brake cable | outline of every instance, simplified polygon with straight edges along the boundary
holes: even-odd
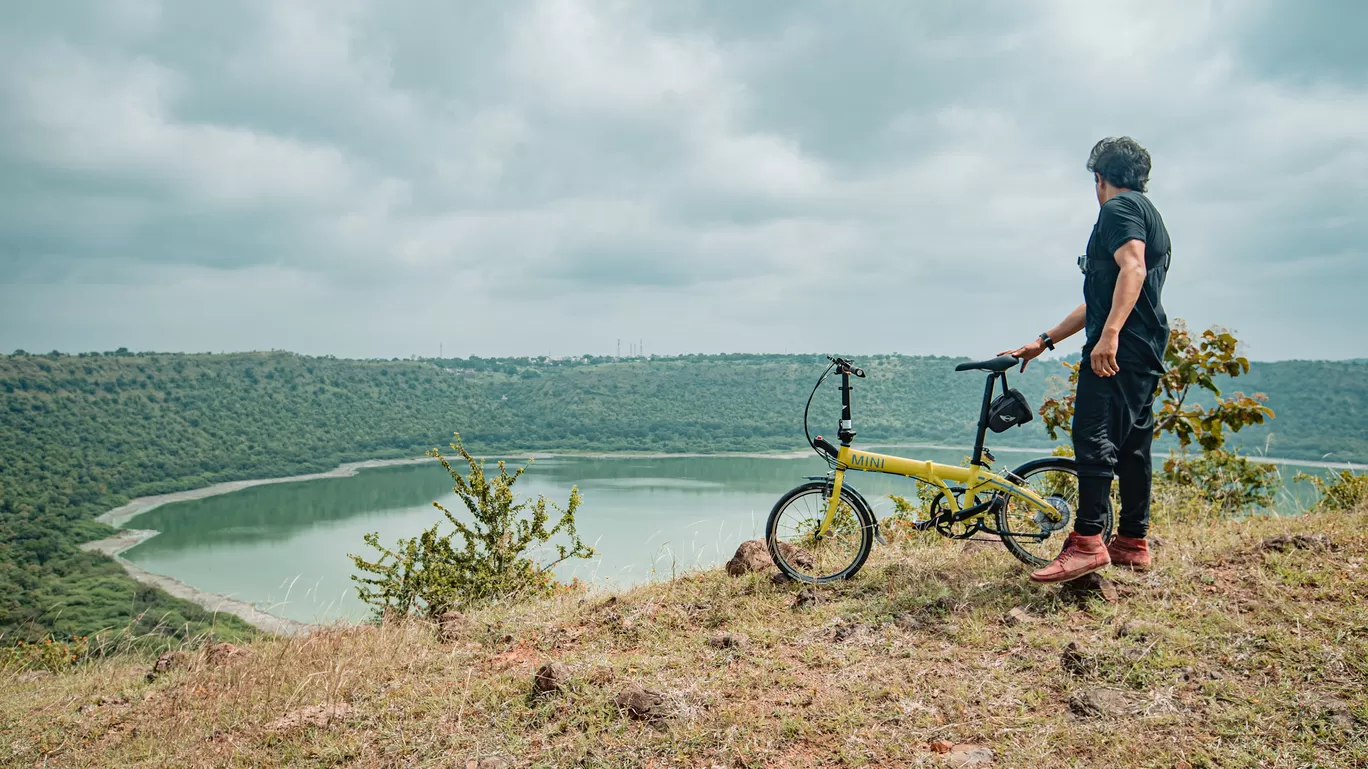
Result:
[[[830,463],[833,461],[826,457],[817,447],[810,433],[809,422],[809,413],[811,404],[820,386],[836,366],[836,361],[833,360],[824,373],[820,376],[809,397],[805,406],[804,412],[803,423],[806,439],[812,449]]]

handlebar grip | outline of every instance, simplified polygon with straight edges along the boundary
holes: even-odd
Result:
[[[839,452],[836,447],[819,435],[814,439],[813,444],[817,449],[827,454],[832,458],[836,458]]]

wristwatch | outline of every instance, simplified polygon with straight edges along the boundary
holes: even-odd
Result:
[[[1051,351],[1055,350],[1055,346],[1047,331],[1039,334],[1038,338],[1043,341],[1047,348]]]

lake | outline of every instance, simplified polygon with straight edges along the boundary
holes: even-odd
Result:
[[[349,553],[374,557],[361,538],[377,531],[383,544],[415,535],[443,517],[430,503],[437,500],[454,512],[466,512],[451,490],[451,479],[437,463],[424,463],[362,470],[356,476],[266,485],[193,501],[166,504],[134,518],[125,526],[162,532],[122,554],[147,571],[170,576],[200,590],[232,596],[279,615],[307,622],[365,618],[368,609],[356,599]],[[771,507],[781,494],[810,476],[826,473],[826,464],[817,458],[737,456],[623,457],[558,457],[537,459],[514,488],[525,498],[540,494],[563,506],[573,485],[585,496],[577,518],[580,536],[599,552],[594,560],[567,564],[557,575],[612,586],[626,586],[726,561],[741,541],[759,537]],[[915,494],[913,482],[885,475],[857,473],[847,476],[883,517],[893,510],[887,494]],[[892,452],[958,465],[965,451],[924,448]],[[998,450],[998,471],[1039,455]],[[1291,508],[1307,496],[1305,488],[1285,491],[1281,505]],[[1290,478],[1298,467],[1286,464],[1283,477]]]

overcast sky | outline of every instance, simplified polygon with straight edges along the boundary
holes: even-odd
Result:
[[[1176,244],[1165,300],[1170,316],[1237,329],[1255,359],[1368,357],[1368,48],[1368,2],[736,2],[474,2],[47,0],[6,5],[0,32],[0,350],[288,350],[348,356],[602,354],[643,338],[646,352],[890,352],[986,356],[1027,341],[1082,301],[1077,265],[1097,210],[1086,153],[1101,136],[1132,134],[1154,155],[1151,191]]]

